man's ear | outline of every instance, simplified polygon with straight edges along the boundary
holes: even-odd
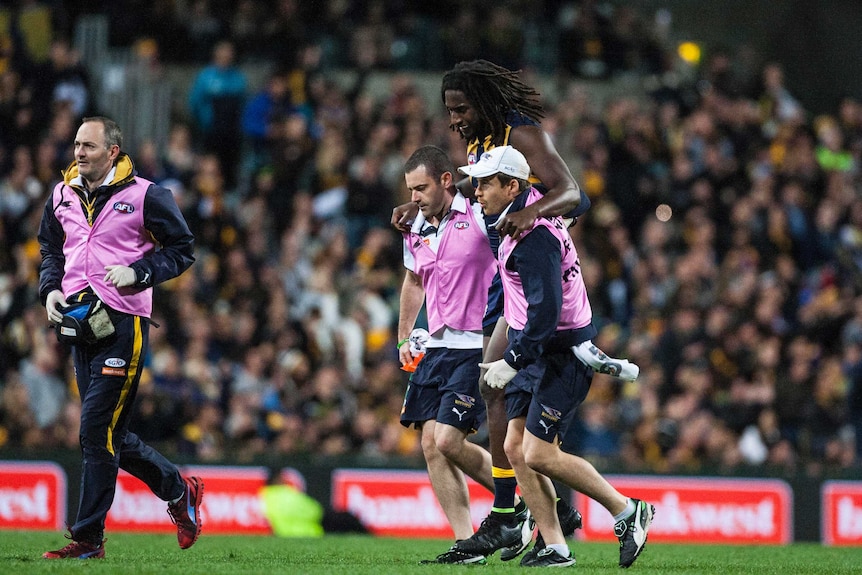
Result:
[[[119,155],[120,151],[120,147],[118,145],[114,144],[115,145],[112,145],[109,151],[109,156],[112,162],[116,160]]]
[[[454,185],[453,174],[448,171],[444,171],[440,178],[441,185],[446,189]]]
[[[518,179],[513,178],[509,180],[506,189],[507,193],[510,199],[513,199],[519,195],[520,191],[520,183]]]

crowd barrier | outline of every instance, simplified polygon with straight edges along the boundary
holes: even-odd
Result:
[[[825,545],[862,545],[862,481],[832,480],[795,482],[781,478],[699,477],[640,475],[608,475],[609,481],[619,490],[645,499],[656,505],[657,513],[649,535],[652,542],[743,544],[786,544],[801,540],[818,541]],[[355,468],[284,467],[274,470],[265,466],[183,465],[182,473],[201,476],[207,486],[201,512],[208,534],[271,535],[272,529],[262,507],[261,488],[275,482],[309,493],[328,508],[353,514],[371,533],[381,536],[451,538],[452,534],[423,469]],[[77,471],[52,461],[7,461],[0,463],[0,529],[63,530],[74,514],[77,497],[68,477],[78,477]],[[165,503],[154,496],[143,483],[121,470],[115,500],[106,521],[107,531],[169,533],[175,529],[165,512]],[[584,516],[584,526],[575,536],[583,541],[613,541],[613,520],[600,505],[577,493],[572,501]],[[470,482],[471,512],[476,527],[490,510],[493,497],[476,483]]]

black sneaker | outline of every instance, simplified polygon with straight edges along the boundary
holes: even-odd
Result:
[[[513,545],[500,549],[500,559],[503,561],[508,561],[517,557],[528,547],[533,535],[535,528],[535,521],[528,508],[524,505],[524,510],[516,514],[521,531],[521,537],[519,541]]]
[[[484,555],[475,553],[466,552],[458,549],[457,546],[462,541],[457,541],[448,551],[441,554],[432,560],[426,560],[420,561],[420,565],[425,564],[486,564],[486,559]]]
[[[655,512],[655,507],[641,500],[631,499],[635,506],[635,511],[627,518],[617,522],[614,527],[614,531],[619,541],[620,551],[619,566],[625,568],[631,566],[642,551],[647,541],[648,530]]]
[[[488,556],[499,550],[505,548],[519,546],[523,549],[530,542],[523,543],[523,522],[519,521],[514,517],[491,512],[482,522],[479,528],[470,538],[456,542],[452,549],[476,555]]]
[[[580,512],[562,499],[558,499],[556,504],[557,506],[557,512],[562,531],[565,537],[571,537],[577,529],[582,528],[582,517]]]
[[[563,533],[565,537],[571,537],[575,530],[582,527],[582,517],[580,512],[560,498],[557,502],[557,511]],[[521,565],[525,565],[536,560],[538,554],[547,547],[540,531],[537,535],[535,544],[522,559]]]
[[[523,566],[527,566],[536,560],[539,553],[543,551],[546,547],[544,540],[540,532],[537,535],[534,546],[522,557],[520,564]]]
[[[555,550],[550,548],[544,548],[528,561],[526,555],[521,562],[521,566],[530,567],[566,567],[576,564],[575,556],[570,552],[567,558],[563,556]]]

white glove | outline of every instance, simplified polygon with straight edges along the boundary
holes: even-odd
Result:
[[[505,387],[507,383],[513,379],[519,371],[511,367],[505,360],[501,359],[490,363],[480,363],[479,367],[487,370],[484,376],[485,381],[491,388],[501,389]]]
[[[62,291],[58,290],[53,290],[46,296],[46,305],[48,320],[53,323],[60,323],[62,320],[62,315],[61,311],[57,309],[57,305],[61,308],[66,308],[70,306],[66,303],[66,299]]]
[[[135,271],[131,268],[127,266],[117,265],[104,266],[107,273],[104,278],[105,282],[113,283],[115,287],[119,288],[131,286],[137,283],[137,276]]]
[[[588,340],[578,345],[571,348],[573,352],[579,360],[599,373],[603,373],[618,377],[627,381],[632,381],[636,380],[639,374],[639,368],[636,364],[624,359],[619,359],[610,357],[594,345],[592,341]]]
[[[426,347],[427,343],[430,339],[430,334],[425,328],[414,328],[411,332],[408,338],[410,351],[413,356],[415,356],[426,353]]]

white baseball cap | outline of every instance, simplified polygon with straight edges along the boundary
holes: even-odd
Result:
[[[529,179],[531,170],[523,154],[511,146],[496,147],[487,152],[483,153],[476,163],[458,168],[459,172],[472,177],[481,178],[500,173],[523,180]]]

